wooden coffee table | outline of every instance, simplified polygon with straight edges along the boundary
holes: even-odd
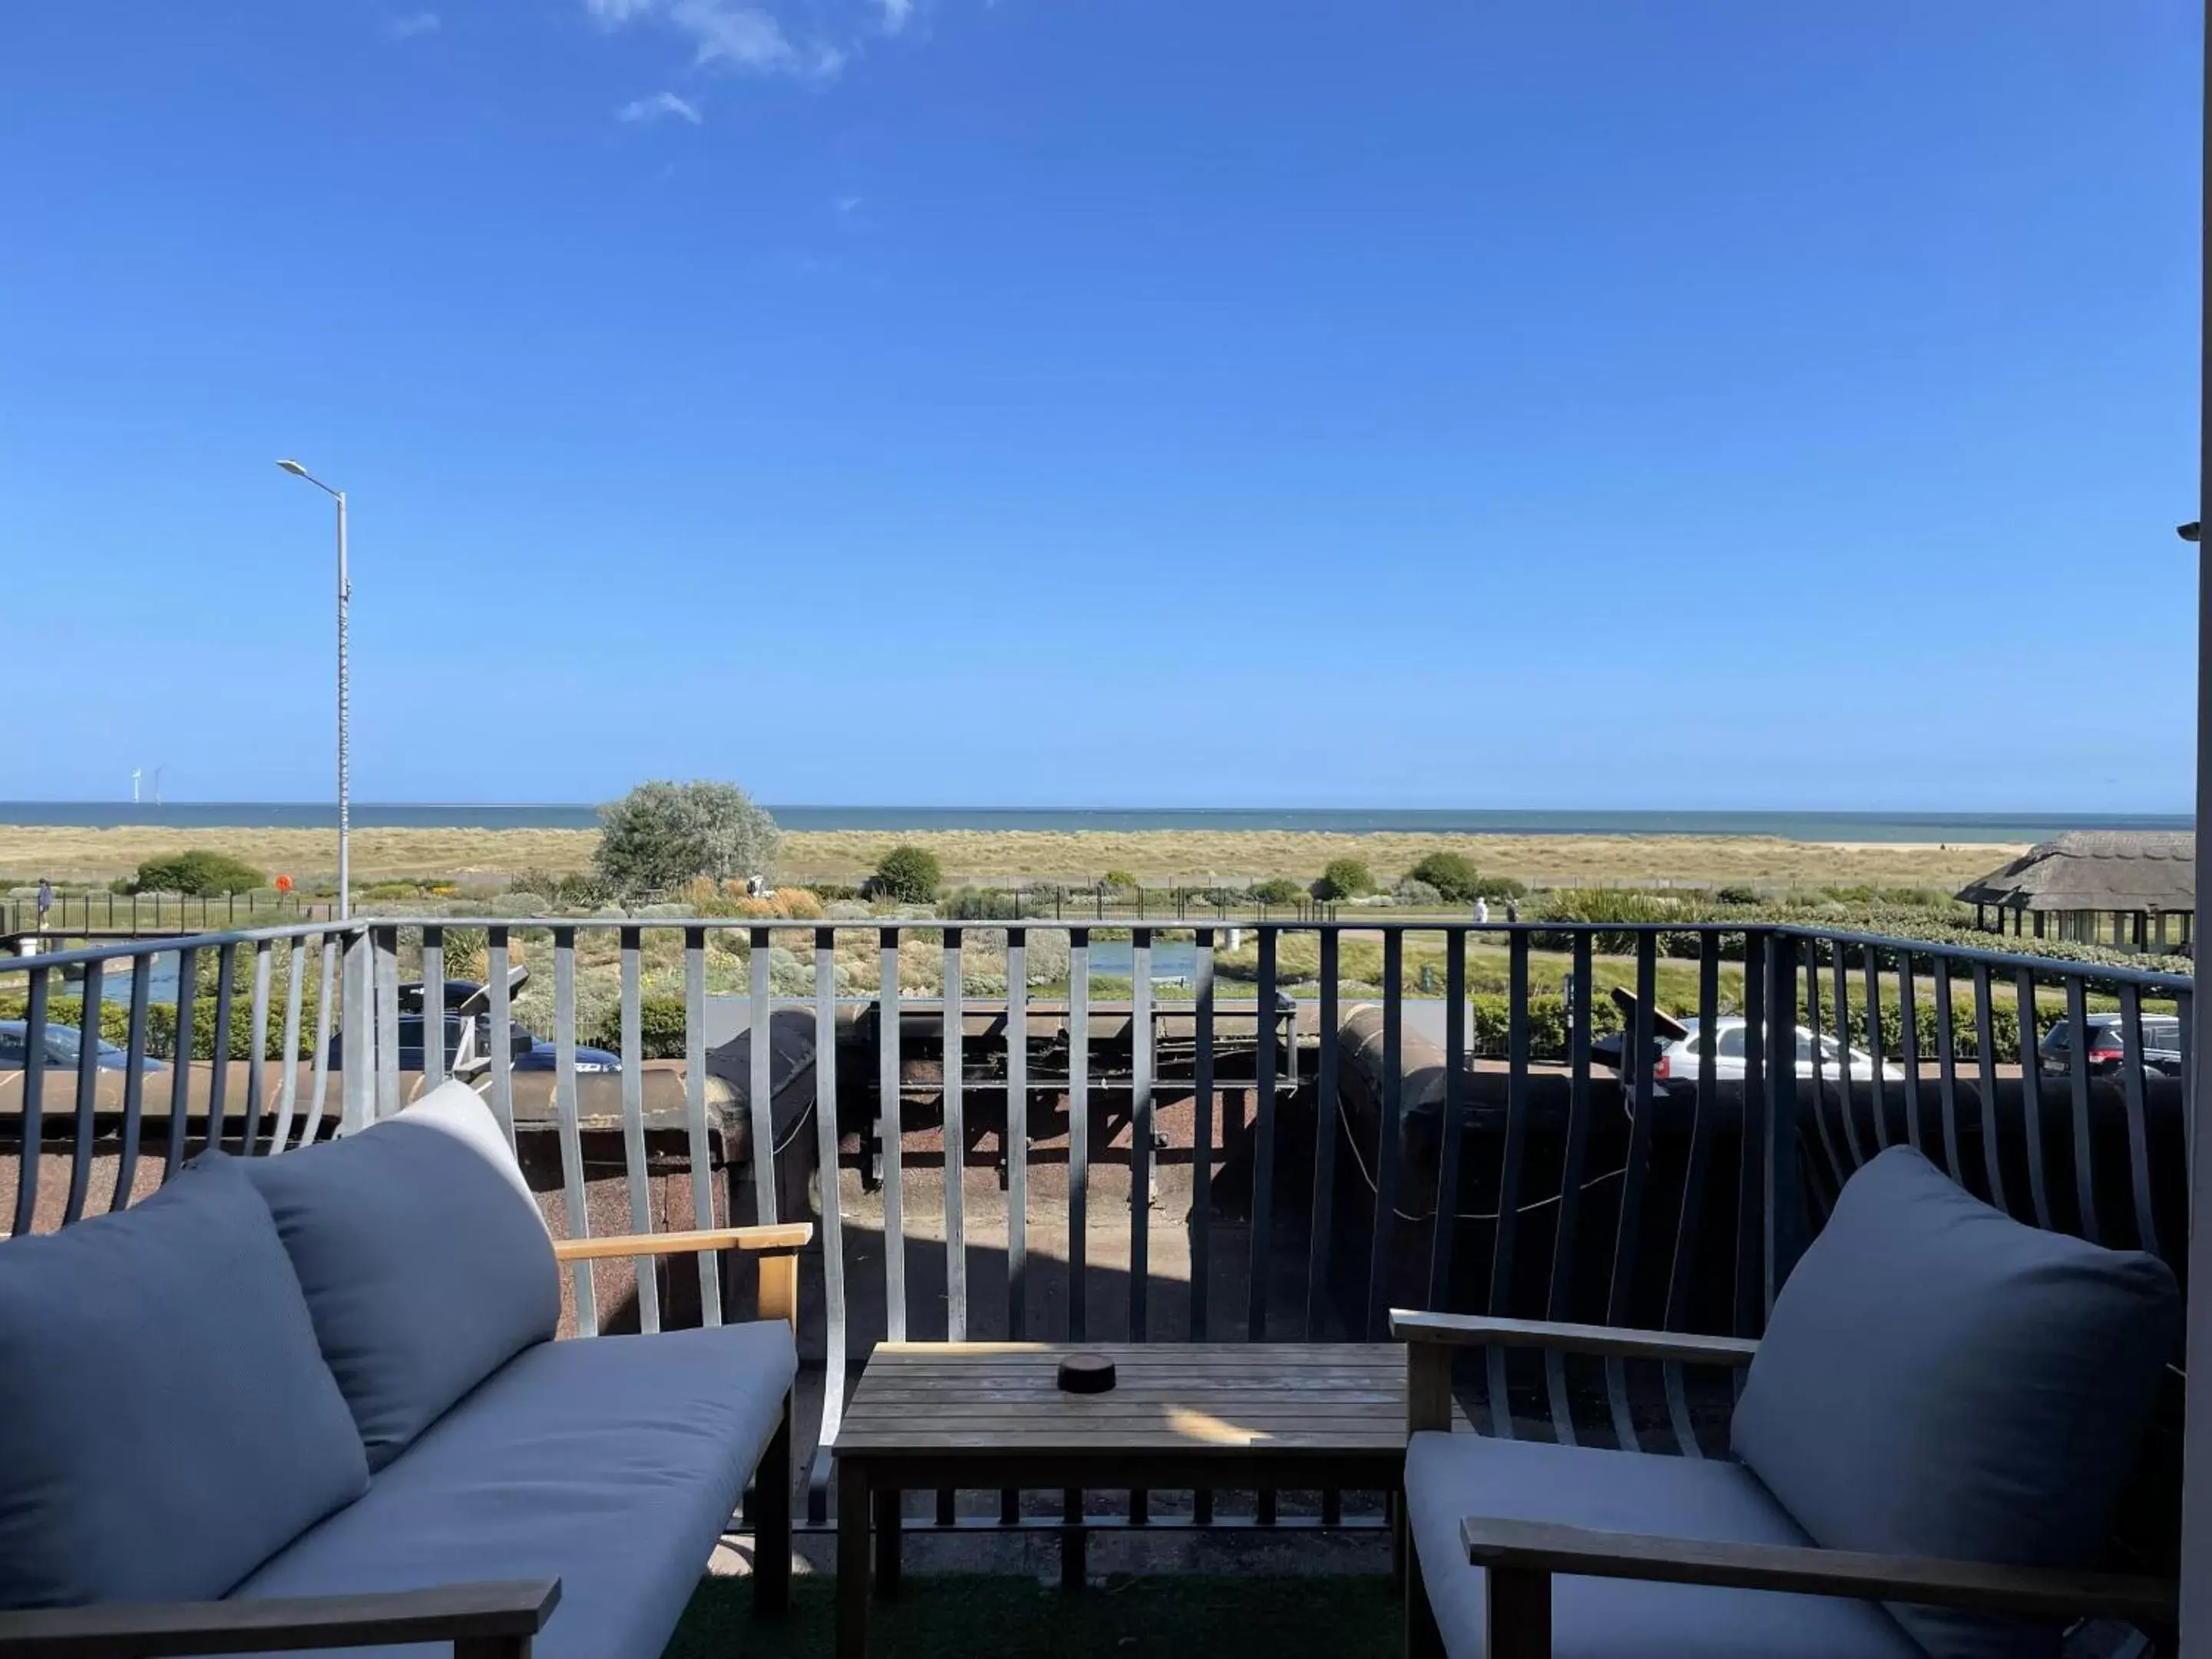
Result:
[[[884,1343],[875,1347],[836,1432],[834,1450],[838,1481],[838,1653],[841,1659],[862,1659],[866,1647],[872,1517],[878,1585],[887,1594],[896,1588],[901,1492],[915,1489],[1171,1490],[1224,1487],[1397,1491],[1401,1483],[1407,1434],[1407,1351],[1398,1344],[1171,1344]],[[1103,1354],[1116,1364],[1117,1387],[1100,1395],[1061,1394],[1055,1384],[1060,1359],[1075,1352]],[[1064,1535],[1063,1579],[1082,1582],[1082,1530],[1072,1526]]]

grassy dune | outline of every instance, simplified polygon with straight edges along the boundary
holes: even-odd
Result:
[[[1274,876],[1310,879],[1334,857],[1357,856],[1387,881],[1432,850],[1461,851],[1485,872],[1545,885],[1635,883],[1817,887],[1835,884],[1954,887],[2024,850],[2014,847],[1794,842],[1758,837],[1441,836],[1245,831],[1041,832],[951,830],[896,834],[854,831],[788,833],[778,872],[786,882],[858,880],[890,846],[911,841],[936,853],[951,883],[1013,884],[1028,878],[1085,884],[1115,868],[1132,872],[1148,885],[1240,884]],[[331,879],[336,867],[332,836],[324,830],[0,827],[0,882],[102,880],[130,872],[146,857],[194,848],[222,851],[302,881]],[[353,835],[355,879],[505,878],[528,868],[569,872],[588,866],[596,831],[561,830],[368,829]]]

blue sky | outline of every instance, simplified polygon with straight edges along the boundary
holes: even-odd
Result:
[[[354,499],[356,793],[367,799],[585,799],[654,775],[726,776],[780,802],[2184,810],[2191,794],[2193,566],[2170,526],[2195,513],[2199,44],[2191,0],[1516,0],[1474,4],[1158,0],[128,0],[12,9],[0,23],[0,604],[13,689],[0,798],[112,798],[158,763],[173,799],[312,799],[331,787],[327,504],[270,462],[295,453]]]

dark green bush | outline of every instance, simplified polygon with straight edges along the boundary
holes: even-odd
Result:
[[[771,817],[734,785],[708,781],[684,783],[657,780],[638,786],[620,800],[600,807],[600,838],[593,854],[593,870],[608,890],[626,899],[672,890],[699,877],[722,882],[769,874],[781,836]]]
[[[1571,1034],[1566,1001],[1559,995],[1535,994],[1528,999],[1528,1027],[1531,1060],[1557,1061],[1567,1059]],[[1509,996],[1499,994],[1481,994],[1471,998],[1474,1027],[1474,1052],[1486,1057],[1501,1057],[1509,1054],[1510,1006]],[[1621,1012],[1610,996],[1601,994],[1591,1004],[1592,1036],[1619,1031],[1622,1026]]]
[[[1278,906],[1295,904],[1306,894],[1295,882],[1285,878],[1273,878],[1255,884],[1250,889],[1248,896],[1251,902],[1261,905]]]
[[[137,893],[175,893],[195,896],[218,896],[258,889],[267,884],[267,874],[228,854],[205,850],[196,850],[155,857],[143,861],[126,890]]]
[[[860,901],[866,896],[860,887],[852,884],[816,881],[809,884],[810,889],[823,903]]]
[[[946,919],[973,921],[1011,921],[1022,919],[1025,910],[1019,894],[1009,890],[964,886],[943,896],[938,905],[939,915]]]
[[[640,1032],[642,1058],[648,1060],[683,1059],[685,1055],[686,1028],[684,1000],[679,994],[644,994],[640,1000]],[[622,1050],[621,1007],[618,1002],[609,1006],[590,1027],[583,1042],[619,1054]]]
[[[1109,868],[1103,877],[1103,884],[1108,887],[1131,890],[1139,889],[1139,884],[1135,875],[1125,870]]]
[[[876,894],[902,902],[921,903],[933,901],[942,883],[941,868],[936,856],[924,848],[903,843],[886,853],[878,863],[871,885]]]
[[[1316,898],[1327,902],[1356,898],[1374,891],[1375,884],[1371,872],[1366,865],[1358,860],[1346,857],[1331,860],[1310,890]]]
[[[1471,902],[1479,894],[1479,874],[1472,860],[1459,853],[1439,851],[1426,854],[1407,872],[1407,879],[1424,883],[1434,889],[1441,899],[1455,902]]]

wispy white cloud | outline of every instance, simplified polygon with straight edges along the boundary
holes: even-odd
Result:
[[[835,198],[832,204],[836,212],[842,216],[849,216],[863,205],[864,198],[857,194]]]
[[[885,35],[896,35],[902,31],[910,19],[914,9],[914,0],[878,0],[881,13],[881,27]]]
[[[394,40],[404,40],[436,33],[441,28],[441,17],[434,11],[423,10],[392,19],[388,26],[388,33]]]
[[[617,112],[617,119],[629,123],[649,123],[669,118],[678,118],[695,125],[700,125],[702,118],[698,105],[672,92],[663,91],[623,106]]]
[[[610,28],[650,18],[686,39],[691,46],[695,66],[760,75],[780,75],[822,79],[834,77],[847,62],[845,52],[825,42],[795,43],[772,12],[750,0],[584,0],[589,12]]]

